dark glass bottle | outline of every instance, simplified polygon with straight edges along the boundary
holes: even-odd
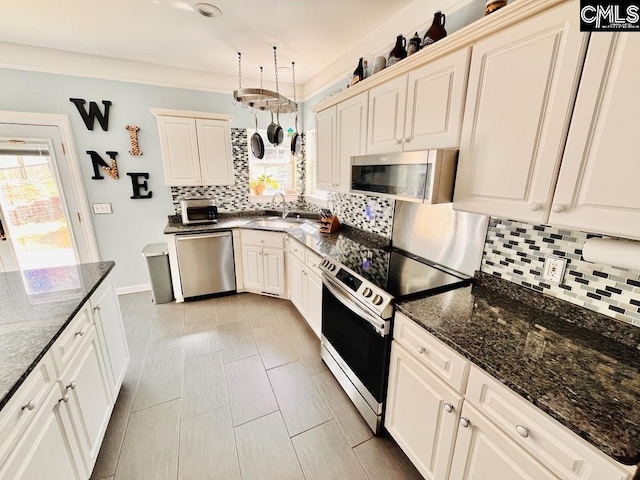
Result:
[[[447,33],[444,27],[446,18],[444,14],[440,11],[435,11],[434,16],[433,22],[432,24],[425,34],[423,42],[423,48],[447,36]]]
[[[407,55],[409,56],[415,53],[420,50],[422,45],[422,41],[420,37],[417,32],[416,32],[414,36],[409,40],[409,45],[407,49]]]
[[[353,76],[353,78],[351,84],[354,85],[363,79],[364,79],[364,74],[363,57],[360,57],[358,65],[354,71]]]
[[[390,53],[387,63],[387,67],[390,66],[407,57],[406,44],[406,38],[402,35],[398,35],[396,40],[396,44]]]

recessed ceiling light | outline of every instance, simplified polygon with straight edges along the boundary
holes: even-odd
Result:
[[[207,3],[202,2],[200,3],[195,3],[193,6],[194,10],[206,17],[218,17],[222,15],[222,11],[214,5]]]

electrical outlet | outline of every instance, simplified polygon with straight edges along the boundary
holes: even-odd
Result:
[[[92,204],[94,214],[98,215],[99,214],[112,214],[112,208],[110,203],[96,203]]]
[[[562,282],[566,265],[566,259],[558,257],[550,256],[545,257],[544,269],[543,278],[549,281],[560,284]]]

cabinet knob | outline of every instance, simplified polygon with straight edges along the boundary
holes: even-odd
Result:
[[[402,139],[402,143],[404,144],[409,142],[410,141],[408,137],[406,137]]]
[[[423,354],[425,352],[425,348],[421,346],[417,346],[417,351],[419,354]]]
[[[75,333],[76,336],[80,336],[82,337],[85,333],[84,328]]]
[[[523,425],[516,425],[516,430],[519,435],[524,438],[527,438],[529,435],[529,428]]]
[[[470,420],[466,417],[461,417],[460,419],[460,423],[462,427],[467,428],[470,424]]]
[[[26,409],[30,410],[30,411],[35,409],[36,405],[35,399],[31,399],[28,403],[24,404],[21,406],[21,410],[25,410]]]
[[[95,306],[93,310],[95,311],[99,311],[101,310],[101,306],[100,305],[96,305],[98,306]]]
[[[552,208],[552,211],[556,213],[560,213],[564,211],[565,209],[564,205],[560,204],[554,204]]]
[[[69,396],[66,394],[65,393],[58,401],[58,403],[62,402],[67,403],[69,402]]]
[[[396,139],[396,145],[400,145],[402,142],[402,140],[400,139]]]
[[[540,210],[541,207],[539,203],[531,203],[529,206],[530,210],[532,211],[536,211]]]
[[[263,239],[259,242],[264,243],[264,239]]]
[[[444,409],[449,413],[452,413],[454,409],[453,405],[449,403],[445,403],[444,405]]]
[[[75,390],[76,386],[77,386],[75,381],[71,381],[66,387],[67,391],[69,389]]]

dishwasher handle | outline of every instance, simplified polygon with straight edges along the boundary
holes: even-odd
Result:
[[[217,238],[228,237],[232,235],[232,232],[228,231],[227,232],[204,234],[179,235],[176,235],[176,241],[197,240],[202,239],[213,238]]]

